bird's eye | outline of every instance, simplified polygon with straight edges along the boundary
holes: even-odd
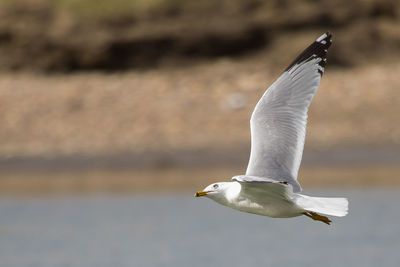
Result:
[[[218,184],[214,184],[213,187],[215,189],[219,188],[218,187]]]

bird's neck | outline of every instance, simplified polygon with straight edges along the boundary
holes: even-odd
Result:
[[[217,202],[222,205],[229,206],[234,202],[239,195],[240,191],[241,191],[241,187],[240,183],[236,182],[230,182],[226,184],[225,189],[224,191],[217,195],[213,196],[213,200]]]

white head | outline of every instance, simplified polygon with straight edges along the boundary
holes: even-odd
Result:
[[[239,183],[236,182],[219,182],[208,185],[204,190],[196,192],[194,196],[197,197],[205,196],[221,204],[226,205],[228,200],[228,199],[232,197],[232,194],[238,193],[235,185]],[[240,184],[239,186],[239,192],[240,190]]]

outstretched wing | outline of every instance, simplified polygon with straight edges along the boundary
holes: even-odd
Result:
[[[250,120],[251,132],[251,151],[249,163],[247,168],[246,175],[271,178],[278,181],[283,181],[287,182],[293,186],[293,191],[297,192],[301,191],[301,187],[297,180],[298,172],[302,156],[305,138],[308,108],[313,97],[319,85],[321,77],[324,71],[326,61],[327,51],[331,44],[331,34],[325,33],[315,41],[297,57],[284,72],[267,90],[257,104]]]

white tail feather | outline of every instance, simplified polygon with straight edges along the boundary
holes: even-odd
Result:
[[[345,198],[334,198],[312,197],[309,196],[298,194],[297,193],[296,204],[302,208],[307,211],[311,211],[328,215],[342,217],[348,214],[348,200]]]

